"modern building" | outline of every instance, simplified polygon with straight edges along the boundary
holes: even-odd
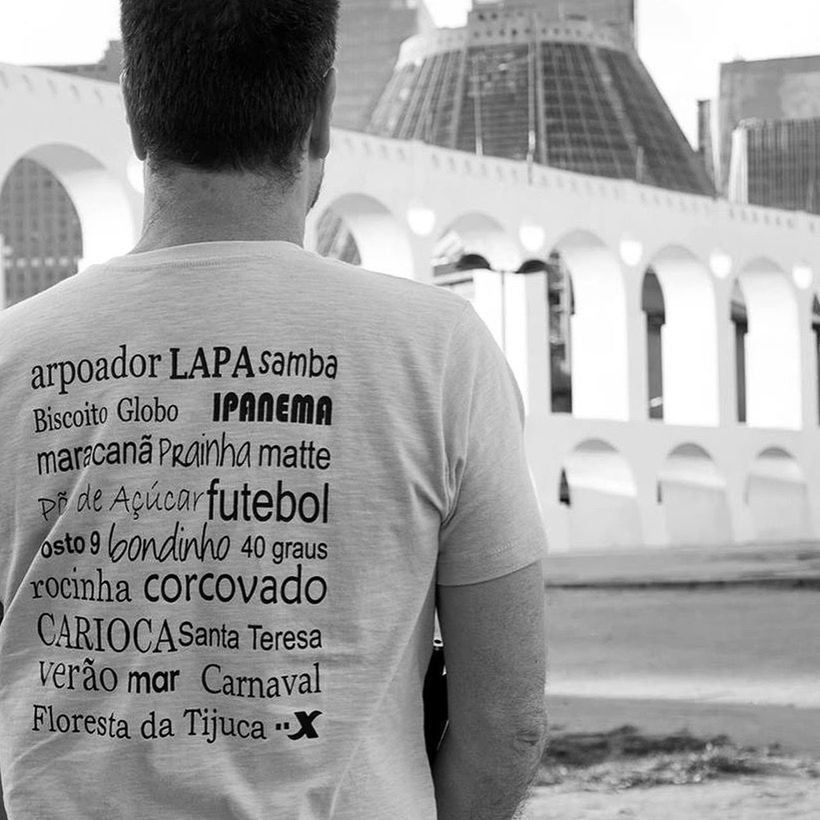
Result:
[[[368,121],[374,105],[390,77],[403,41],[421,31],[431,30],[434,26],[423,0],[341,0],[337,58],[338,86],[333,122],[339,127],[355,130],[362,130]]]
[[[764,205],[785,209],[820,213],[820,118],[780,120],[752,120],[741,122],[733,133],[728,196],[734,202]]]
[[[707,117],[711,122],[701,124],[701,132],[709,131],[716,136],[713,156],[717,189],[727,195],[731,185],[733,134],[740,125],[752,121],[779,121],[820,119],[820,55],[753,61],[738,60],[720,66],[719,97],[710,114],[701,113],[701,119]],[[800,157],[796,154],[791,163],[800,163]],[[782,207],[778,201],[763,204]],[[796,133],[805,134],[805,128],[798,127]],[[779,132],[785,138],[788,128]],[[798,145],[803,136],[795,136]],[[798,147],[798,152],[804,152],[803,148]]]
[[[476,4],[464,29],[436,31],[410,39],[402,47],[400,59],[366,129],[376,135],[423,142],[487,156],[503,157],[602,177],[629,179],[670,190],[711,195],[714,189],[706,171],[684,135],[635,50],[631,34],[634,24],[633,3],[556,2],[509,0],[505,2]],[[623,23],[612,25],[603,21],[620,11]]]

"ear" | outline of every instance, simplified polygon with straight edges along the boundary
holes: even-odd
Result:
[[[125,72],[120,73],[120,88],[126,112],[126,120],[130,131],[132,144],[136,155],[140,161],[144,161],[147,155],[142,137],[133,124],[134,120],[131,109],[130,96],[128,92]]]
[[[324,159],[330,151],[330,131],[333,105],[336,93],[336,70],[333,66],[324,78],[324,83],[312,124],[309,143],[310,159]]]

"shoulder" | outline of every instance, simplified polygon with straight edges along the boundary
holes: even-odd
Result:
[[[463,298],[442,287],[399,276],[377,272],[332,259],[324,258],[310,252],[305,252],[306,256],[316,265],[324,268],[327,272],[341,276],[352,287],[371,294],[375,297],[387,300],[401,301],[407,299],[413,304],[425,304],[437,310],[459,312],[469,303]]]
[[[413,328],[433,334],[444,331],[447,336],[460,325],[474,311],[469,301],[445,288],[407,278],[376,272],[335,260],[328,259],[306,252],[305,261],[320,270],[343,291],[346,299],[355,302],[366,311],[372,322],[391,323],[393,327]]]

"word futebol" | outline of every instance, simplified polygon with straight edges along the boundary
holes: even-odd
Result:
[[[213,477],[205,494],[208,499],[208,520],[237,521],[255,521],[266,522],[272,519],[279,523],[287,523],[295,519],[304,523],[329,523],[329,483],[325,482],[319,492],[306,491],[299,494],[286,488],[282,480],[277,481],[275,491],[262,488],[254,490],[245,482],[240,489],[227,489],[219,487],[220,481],[218,477]]]

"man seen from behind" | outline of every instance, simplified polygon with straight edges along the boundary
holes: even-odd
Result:
[[[0,315],[0,417],[3,465],[0,505],[0,771],[4,809],[11,820],[146,818],[153,820],[310,820],[324,818],[359,820],[499,820],[515,814],[535,773],[544,744],[544,534],[523,451],[521,399],[503,356],[468,302],[440,289],[323,259],[302,249],[306,214],[316,201],[329,148],[338,0],[122,0],[123,92],[136,155],[146,163],[143,233],[132,252],[93,267]],[[450,725],[431,769],[425,753],[422,696],[437,611],[445,644]]]

